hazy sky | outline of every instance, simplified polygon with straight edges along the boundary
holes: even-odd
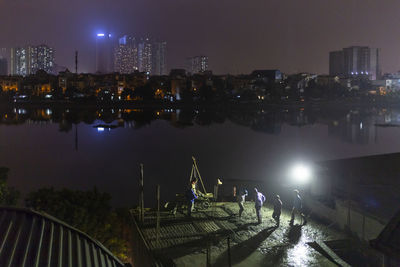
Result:
[[[365,45],[381,48],[381,64],[384,72],[392,72],[400,70],[400,39],[398,31],[400,24],[400,0],[306,0],[301,1],[289,0],[208,0],[0,0],[0,47],[8,47],[18,45],[46,43],[56,49],[56,63],[73,69],[75,48],[80,51],[80,72],[94,71],[95,61],[95,36],[97,32],[107,30],[117,36],[125,33],[140,36],[150,36],[166,40],[168,44],[168,68],[184,67],[184,59],[189,56],[204,54],[209,56],[210,68],[216,73],[247,73],[254,69],[263,68],[277,68],[288,73],[303,71],[322,73],[328,73],[328,52],[352,45]]]

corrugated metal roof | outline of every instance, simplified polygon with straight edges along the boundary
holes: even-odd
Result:
[[[22,266],[20,267],[31,266],[39,267],[46,266],[50,267],[57,266],[68,266],[75,267],[96,266],[116,267],[125,265],[119,260],[99,242],[86,234],[47,214],[36,212],[32,210],[24,208],[8,207],[0,207],[0,266]]]

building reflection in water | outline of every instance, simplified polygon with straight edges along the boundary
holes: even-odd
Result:
[[[90,125],[101,123],[97,128],[98,133],[118,128],[139,128],[148,125],[157,120],[169,121],[171,126],[179,128],[190,127],[194,125],[207,126],[213,124],[221,124],[229,121],[256,131],[274,135],[279,135],[285,125],[299,127],[303,127],[316,124],[326,125],[329,137],[338,138],[345,142],[355,144],[372,144],[378,142],[379,127],[395,127],[400,126],[400,114],[399,110],[385,108],[377,109],[355,109],[343,110],[311,108],[255,109],[238,109],[206,108],[194,109],[190,108],[178,109],[145,109],[141,108],[129,109],[103,108],[99,109],[87,108],[41,108],[33,109],[22,107],[16,108],[6,108],[0,109],[0,124],[6,125],[29,124],[45,124],[54,123],[59,125],[59,131],[68,132],[73,129],[73,125],[82,123]],[[78,125],[75,132],[78,137]]]

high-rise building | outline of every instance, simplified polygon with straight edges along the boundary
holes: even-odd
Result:
[[[7,59],[3,58],[0,57],[0,75],[8,75],[8,64]]]
[[[371,48],[364,46],[351,46],[353,47],[344,48],[340,51],[336,51],[330,52],[329,59],[329,75],[348,76],[363,76],[368,77],[373,80],[379,79],[381,74],[380,65],[380,50],[376,48]]]
[[[135,71],[145,72],[152,75],[167,75],[166,62],[166,47],[167,43],[164,41],[155,41],[149,38],[143,38],[137,39],[129,35],[125,35],[120,38],[118,44],[114,50],[114,61],[115,71],[121,73],[131,73]]]
[[[152,75],[167,75],[166,62],[166,49],[167,43],[165,42],[154,42],[152,46]]]
[[[333,76],[339,76],[343,75],[344,63],[344,55],[343,51],[334,51],[329,53],[329,74]]]
[[[107,33],[98,33],[96,37],[96,72],[101,73],[109,73],[113,72],[114,68],[113,67],[114,60],[113,59],[113,48],[112,43],[111,34]]]
[[[125,35],[119,39],[118,46],[115,47],[114,52],[114,67],[115,71],[124,74],[128,74],[138,70],[138,48],[137,43],[135,38],[131,36]]]
[[[0,48],[0,59],[5,59],[7,62],[7,70],[6,75],[10,74],[9,73],[10,67],[10,53],[7,48],[1,47]],[[3,63],[4,65],[4,60]]]
[[[152,44],[149,38],[144,38],[139,41],[138,46],[138,63],[139,71],[142,72],[146,72],[150,74],[152,73]]]
[[[0,48],[0,58],[7,58],[7,49],[5,48]]]
[[[39,70],[43,70],[47,72],[48,73],[53,73],[54,69],[54,53],[53,49],[45,45],[40,45],[38,46],[31,46],[28,48],[30,53],[30,66],[28,66],[28,68],[30,72],[29,74],[34,74]]]
[[[7,49],[5,48],[0,48],[0,75],[8,75],[8,62],[9,62],[7,53]]]
[[[201,56],[197,56],[191,57],[187,59],[188,71],[192,73],[192,74],[204,72],[204,71],[208,70],[208,57],[203,55],[199,55]]]
[[[11,48],[10,53],[10,57],[11,61],[10,64],[10,69],[11,75],[21,75],[25,76],[28,75],[27,64],[28,66],[27,60],[28,62],[27,56],[27,52],[25,48],[21,48],[17,47],[18,48]]]
[[[24,76],[34,74],[39,70],[43,70],[49,73],[53,73],[54,69],[54,49],[45,45],[40,45],[38,46],[31,46],[23,47],[11,48],[10,59],[10,69],[11,75],[20,75]]]

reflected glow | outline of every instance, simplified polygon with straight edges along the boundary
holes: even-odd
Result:
[[[312,174],[310,167],[307,166],[302,164],[296,164],[291,170],[291,176],[293,180],[297,183],[301,183],[303,184],[309,182],[311,178]]]
[[[288,262],[289,262],[291,266],[308,266],[311,259],[309,251],[309,248],[307,244],[302,242],[299,242],[298,244],[288,251]]]

